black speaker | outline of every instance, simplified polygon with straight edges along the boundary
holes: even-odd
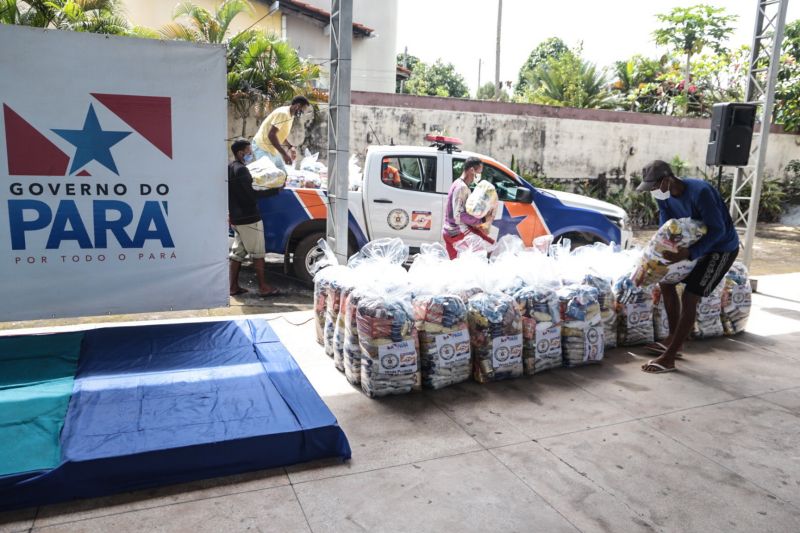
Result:
[[[706,166],[743,166],[747,165],[750,153],[756,110],[756,104],[740,103],[720,103],[714,105],[712,109],[711,128],[706,157]]]

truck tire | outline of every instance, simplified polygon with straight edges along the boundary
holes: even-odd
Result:
[[[318,241],[326,237],[325,233],[321,232],[314,232],[303,238],[296,246],[293,255],[293,272],[296,278],[304,283],[309,285],[313,283],[313,275],[311,271],[312,266],[323,256],[323,252],[318,246]]]

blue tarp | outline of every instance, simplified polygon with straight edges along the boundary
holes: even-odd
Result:
[[[96,496],[115,492],[293,464],[323,457],[350,458],[350,447],[335,418],[265,321],[255,320],[111,328],[86,331],[69,407],[61,436],[62,462],[57,468],[26,480],[0,479],[0,508],[34,505],[72,498]]]

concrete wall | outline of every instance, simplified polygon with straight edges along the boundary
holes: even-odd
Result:
[[[423,144],[424,134],[437,130],[464,140],[463,148],[486,154],[508,164],[513,154],[523,168],[554,178],[587,178],[605,174],[610,178],[628,178],[653,159],[671,160],[675,155],[687,161],[693,173],[696,167],[706,171],[705,156],[709,127],[708,119],[687,119],[637,113],[561,108],[545,106],[388,94],[354,92],[351,109],[351,151],[362,158],[370,144]],[[800,159],[800,135],[784,133],[775,126],[770,137],[766,168],[769,175],[779,177],[790,159]],[[293,135],[297,142],[302,139],[312,152],[318,151],[324,160],[327,149],[327,124],[324,108],[314,117],[309,117],[305,126],[297,123]],[[247,134],[252,136],[258,126],[258,118],[248,120]],[[230,121],[230,130],[241,133],[241,121]]]

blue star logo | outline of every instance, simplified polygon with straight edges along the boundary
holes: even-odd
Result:
[[[102,130],[93,107],[91,103],[82,130],[53,129],[52,131],[75,146],[76,150],[70,170],[70,175],[92,161],[96,161],[118,175],[118,171],[110,151],[110,148],[132,133],[131,132],[109,131]]]
[[[525,215],[516,217],[511,216],[505,205],[502,206],[502,216],[499,218],[494,220],[492,224],[499,229],[499,232],[496,240],[498,240],[505,235],[509,234],[519,236],[519,233],[517,227],[526,217]]]

